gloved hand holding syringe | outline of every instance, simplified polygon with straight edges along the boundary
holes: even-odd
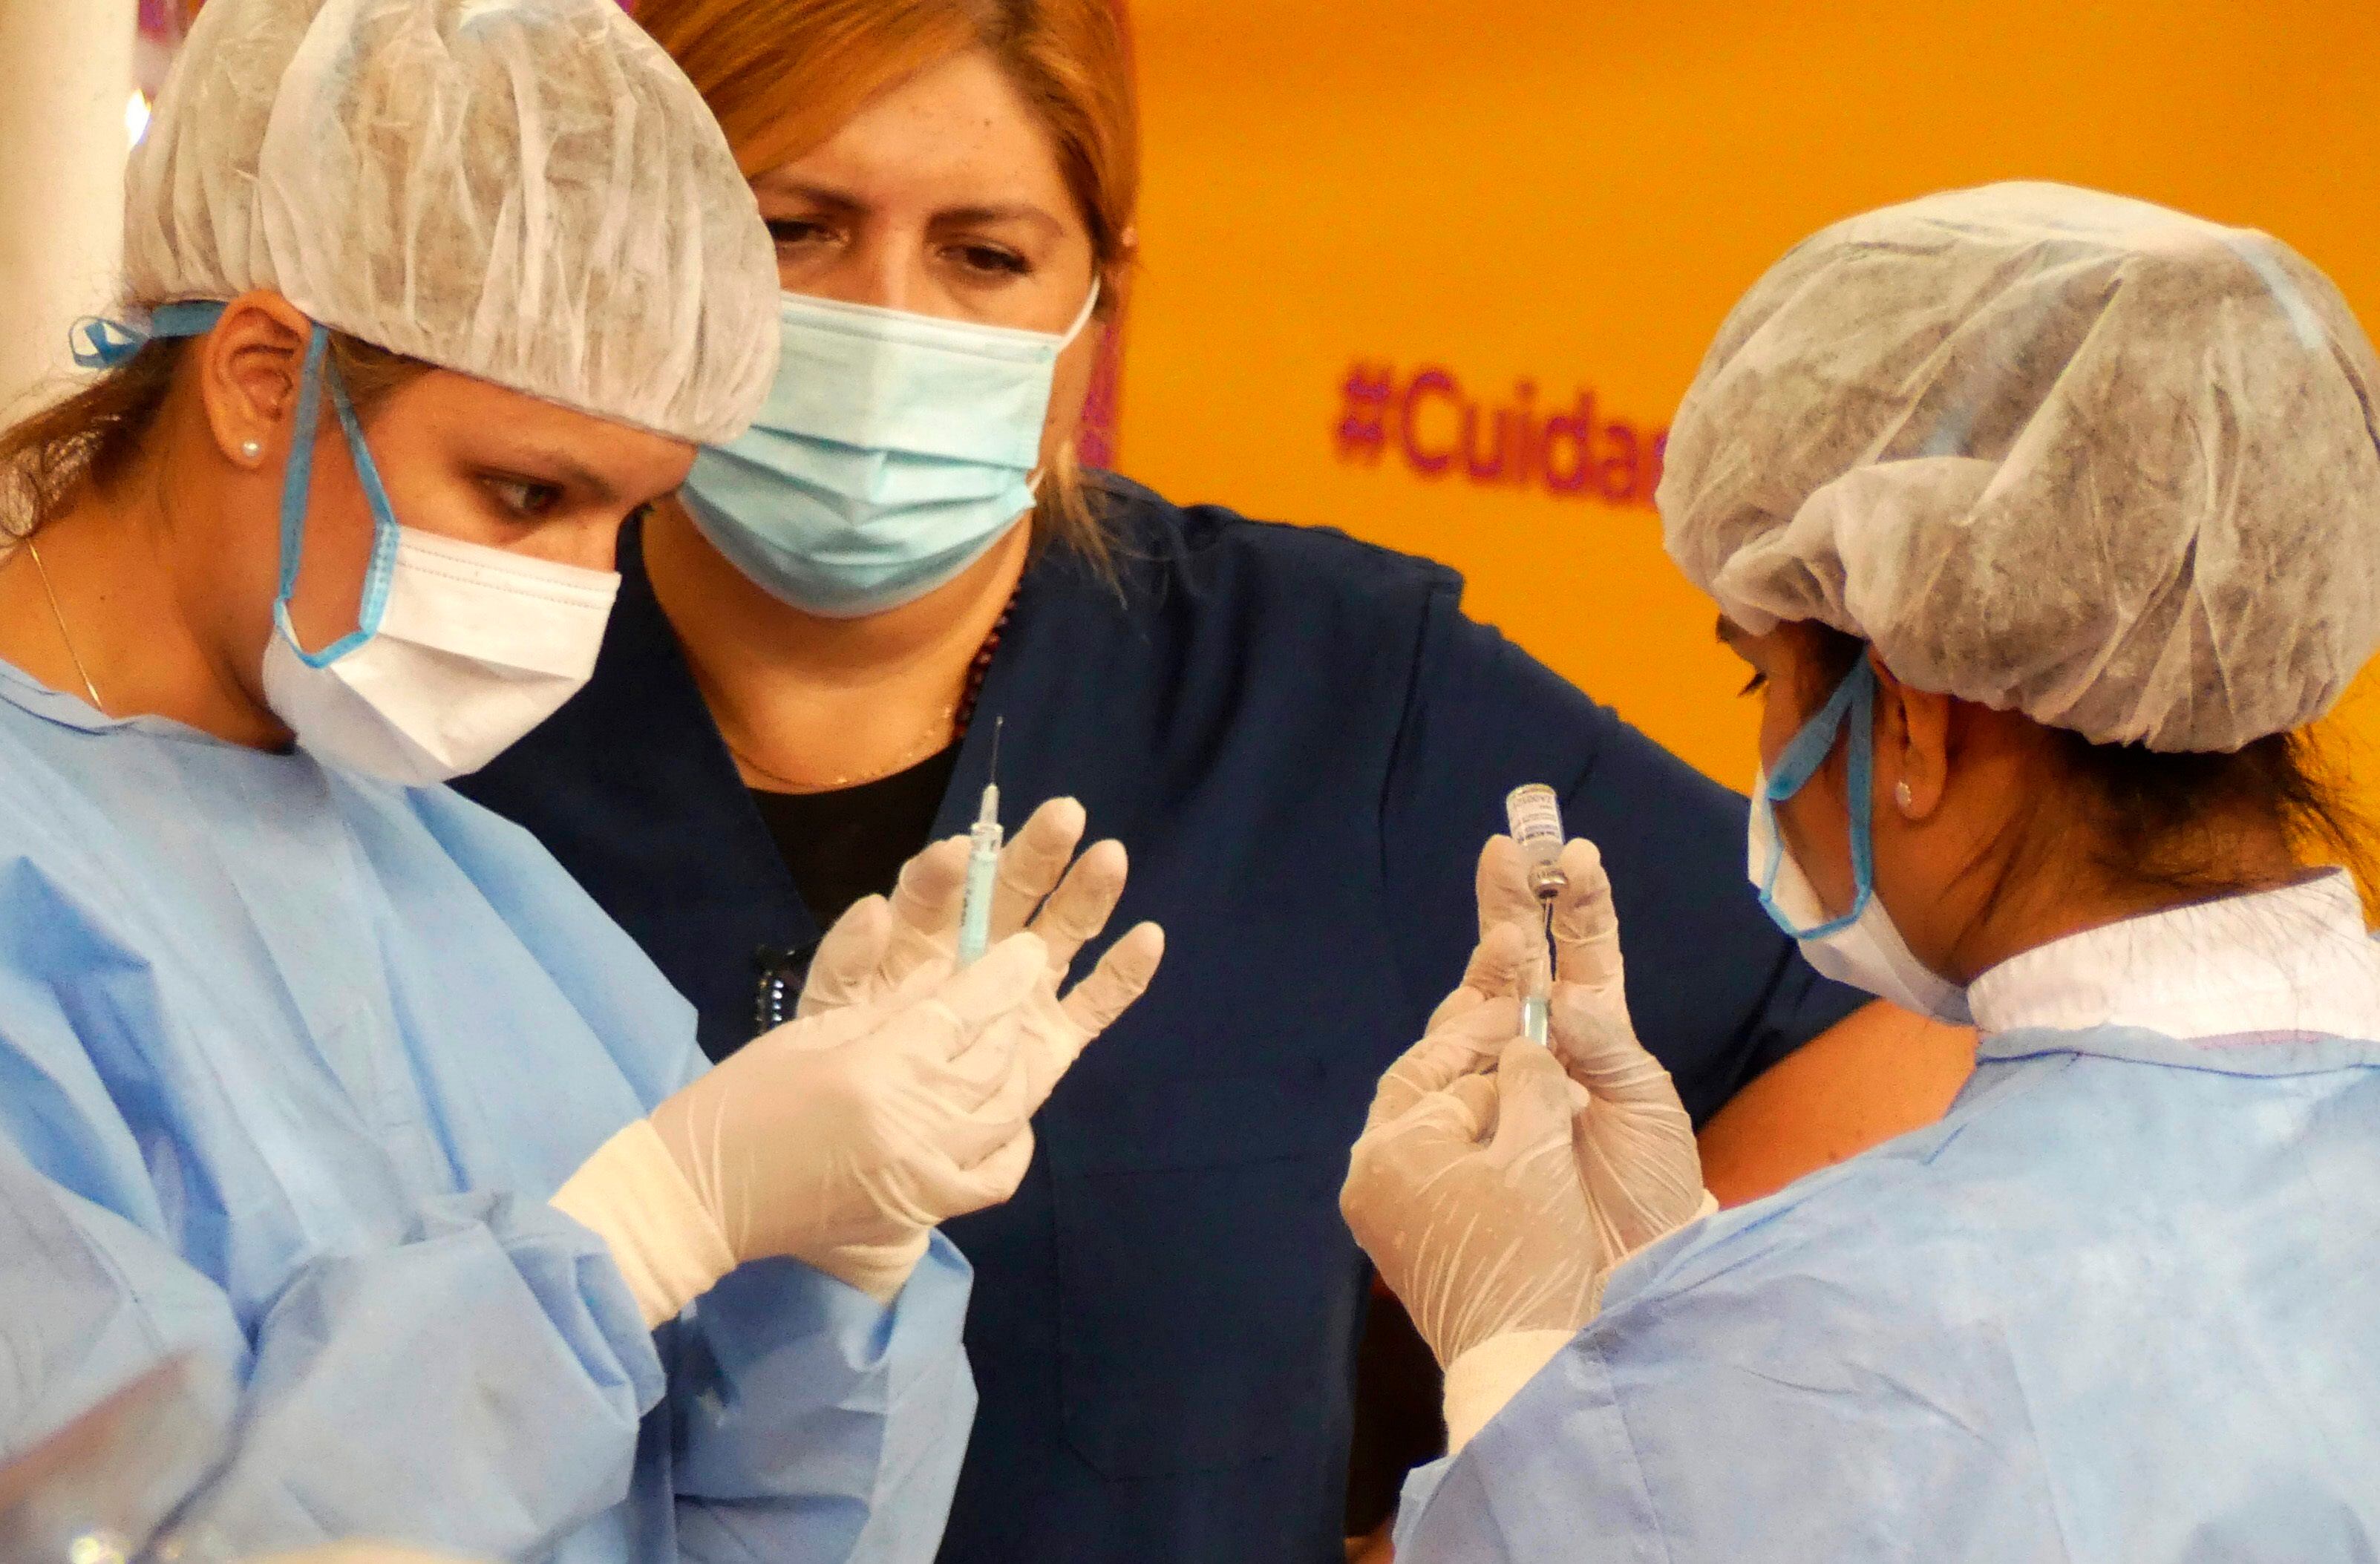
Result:
[[[1617,908],[1599,852],[1589,840],[1564,842],[1551,790],[1526,786],[1507,798],[1511,835],[1491,837],[1482,849],[1476,882],[1480,937],[1460,985],[1433,1013],[1427,1034],[1386,1073],[1354,1154],[1341,1210],[1447,1372],[1449,1446],[1458,1449],[1598,1310],[1605,1278],[1631,1254],[1716,1208],[1703,1185],[1693,1124],[1666,1070],[1636,1037],[1627,1009]]]
[[[1049,968],[1027,1012],[1024,1038],[1037,1103],[1084,1045],[1114,1020],[1150,982],[1164,952],[1163,932],[1153,923],[1140,923],[1114,941],[1080,982],[1061,991],[1083,947],[1106,927],[1124,890],[1130,862],[1122,843],[1105,839],[1079,851],[1088,823],[1084,806],[1072,798],[1047,799],[1011,835],[1001,828],[997,746],[1001,727],[996,718],[992,781],[983,791],[977,818],[967,834],[938,841],[905,866],[888,903],[873,898],[855,908],[821,943],[811,964],[796,1015],[882,999],[918,968],[954,956],[963,965],[1016,932],[1029,930],[1043,939]],[[880,940],[865,939],[873,917],[884,917],[890,927]]]
[[[864,897],[830,928],[815,953],[795,1016],[681,1090],[601,1150],[555,1195],[552,1203],[610,1243],[650,1324],[669,1318],[740,1262],[789,1255],[889,1303],[928,1249],[932,1226],[1010,1196],[1035,1154],[1030,1120],[1079,1053],[1147,988],[1164,950],[1161,931],[1145,923],[1118,939],[1080,983],[1060,991],[1079,951],[1102,932],[1125,887],[1127,863],[1121,843],[1102,841],[1076,858],[1087,815],[1071,798],[1046,802],[1003,847],[993,791],[984,809],[990,873],[978,868],[968,836],[937,843],[905,865],[892,897]],[[969,923],[994,941],[969,965],[956,959]]]

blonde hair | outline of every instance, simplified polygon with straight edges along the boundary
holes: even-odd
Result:
[[[911,75],[954,54],[979,47],[990,55],[1041,120],[1090,236],[1105,316],[1127,282],[1140,176],[1137,108],[1127,40],[1111,0],[639,0],[636,18],[685,70],[717,117],[747,178],[782,164],[820,144],[871,99]],[[1037,540],[1064,542],[1105,567],[1109,540],[1070,433],[1045,477],[1034,519]]]

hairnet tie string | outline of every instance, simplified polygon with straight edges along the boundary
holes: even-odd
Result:
[[[81,369],[98,370],[114,370],[129,361],[151,339],[151,333],[144,329],[102,317],[85,317],[75,323],[73,334],[80,339],[72,347],[73,361]]]
[[[95,316],[85,317],[76,322],[72,333],[80,339],[72,348],[73,362],[84,370],[107,370],[123,367],[152,341],[203,335],[219,321],[225,306],[214,300],[179,301],[160,306],[143,321]]]

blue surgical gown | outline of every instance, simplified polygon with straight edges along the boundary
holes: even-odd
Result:
[[[487,1558],[570,1560],[926,1558],[936,1546],[974,1401],[959,1339],[969,1279],[964,1260],[941,1242],[892,1310],[794,1262],[745,1267],[660,1333],[650,1332],[601,1240],[545,1203],[585,1157],[702,1069],[691,1009],[526,833],[444,789],[398,790],[149,719],[119,722],[0,665],[0,1454],[23,1448],[165,1352],[194,1348],[232,1364],[246,1385],[237,1457],[200,1506],[234,1545],[250,1553],[366,1534]]]
[[[1867,998],[1816,977],[1744,886],[1745,806],[1463,611],[1454,572],[1319,528],[1265,524],[1105,478],[1115,578],[1103,579],[1065,549],[1043,551],[1025,572],[935,830],[964,832],[990,770],[995,715],[1005,718],[998,777],[1014,818],[1047,796],[1072,794],[1132,853],[1131,883],[1111,928],[1152,917],[1167,929],[1166,966],[1148,994],[1083,1055],[1037,1119],[1038,1157],[1014,1200],[949,1225],[978,1273],[966,1342],[984,1400],[953,1509],[944,1564],[1334,1564],[1342,1555],[1354,1362],[1370,1275],[1336,1206],[1348,1155],[1378,1078],[1456,981],[1476,936],[1475,866],[1512,785],[1554,784],[1571,830],[1602,843],[1622,925],[1633,1017],[1697,1119]],[[752,1035],[756,947],[802,947],[818,930],[745,788],[641,568],[635,528],[623,534],[621,598],[592,683],[536,733],[462,787],[533,830],[701,1009],[704,1044],[722,1056]]]
[[[2380,1044],[2333,1038],[2217,1044],[2114,1029],[2014,1032],[1986,1040],[1974,1078],[1941,1123],[1668,1240],[1616,1274],[1602,1312],[1457,1455],[1410,1478],[1397,1535],[1400,1564],[1494,1561],[1993,1560],[2370,1560],[2380,1556]]]

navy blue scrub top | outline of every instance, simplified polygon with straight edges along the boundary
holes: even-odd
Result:
[[[1634,1021],[1699,1122],[1757,1073],[1864,1000],[1815,976],[1761,911],[1744,879],[1745,803],[1670,755],[1460,608],[1456,573],[1321,529],[1257,523],[1110,479],[1121,593],[1065,550],[1045,552],[1026,571],[934,833],[963,833],[985,779],[995,714],[1005,717],[1000,779],[1013,826],[1045,797],[1070,794],[1133,855],[1129,890],[1111,930],[1158,919],[1170,947],[1153,989],[1078,1061],[1039,1116],[1037,1159],[1014,1200],[947,1228],[978,1273],[965,1336],[981,1402],[942,1557],[965,1564],[1062,1558],[1072,1564],[1338,1564],[1354,1364],[1369,1272],[1336,1208],[1340,1185],[1376,1081],[1457,981],[1475,938],[1475,862],[1515,784],[1553,783],[1569,830],[1600,843],[1615,890]],[[533,830],[699,1008],[704,1046],[722,1057],[751,1035],[757,948],[806,946],[818,933],[713,724],[645,577],[634,532],[622,539],[623,591],[590,686],[464,789]]]

